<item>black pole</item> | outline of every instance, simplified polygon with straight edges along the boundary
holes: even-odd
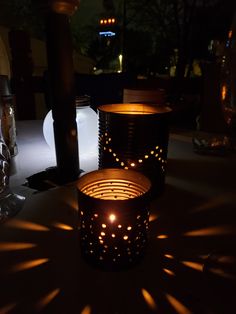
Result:
[[[77,130],[76,117],[75,96],[74,81],[73,58],[72,53],[73,53],[69,19],[68,15],[50,11],[47,18],[46,28],[47,40],[47,52],[48,62],[49,80],[51,89],[52,103],[52,114],[54,122],[54,129],[55,145],[57,165],[57,173],[59,182],[64,183],[72,181],[77,179],[79,174],[79,164],[78,151]]]

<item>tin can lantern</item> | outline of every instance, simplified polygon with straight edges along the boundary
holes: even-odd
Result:
[[[79,179],[77,187],[80,217],[80,239],[82,256],[89,262],[100,267],[112,270],[118,270],[136,264],[144,254],[147,244],[147,236],[149,216],[149,212],[148,208],[149,202],[149,194],[151,183],[149,179],[142,174],[133,170],[127,171],[120,169],[104,169],[91,172],[84,175]]]
[[[156,106],[145,104],[111,104],[109,105],[103,105],[98,108],[99,122],[99,169],[108,168],[115,168],[132,169],[141,172],[151,180],[152,184],[152,196],[160,195],[164,189],[166,167],[167,161],[168,144],[169,136],[169,116],[172,109],[162,106]]]

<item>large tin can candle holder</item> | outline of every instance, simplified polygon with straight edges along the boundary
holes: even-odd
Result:
[[[147,236],[149,216],[149,194],[151,183],[149,179],[142,174],[133,170],[127,171],[120,169],[105,169],[93,171],[84,175],[79,179],[77,186],[80,217],[80,240],[82,256],[89,262],[96,266],[111,270],[117,270],[128,267],[138,262],[144,254],[147,244]]]
[[[151,180],[152,184],[152,195],[155,196],[161,194],[164,188],[169,136],[169,116],[172,109],[162,106],[156,106],[145,104],[111,104],[109,105],[103,105],[98,108],[99,120],[99,169],[108,168],[115,168],[132,169],[141,172]]]

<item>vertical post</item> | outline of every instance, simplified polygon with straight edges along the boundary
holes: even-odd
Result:
[[[122,15],[122,24],[121,43],[122,61],[122,71],[125,72],[127,71],[127,63],[126,52],[127,54],[126,47],[126,0],[123,0]]]
[[[60,183],[64,183],[72,181],[78,178],[79,172],[78,143],[77,138],[76,110],[75,101],[74,78],[72,48],[72,43],[70,30],[69,19],[67,12],[62,10],[62,12],[55,10],[53,5],[52,5],[47,18],[46,28],[47,38],[47,46],[48,66],[52,100],[52,111],[54,132],[58,179]],[[52,4],[56,4],[61,1],[54,1]],[[65,4],[71,1],[64,1]]]

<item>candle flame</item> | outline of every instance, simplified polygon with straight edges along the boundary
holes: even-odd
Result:
[[[111,222],[112,223],[116,220],[116,216],[113,214],[112,213],[109,217],[109,219]]]

